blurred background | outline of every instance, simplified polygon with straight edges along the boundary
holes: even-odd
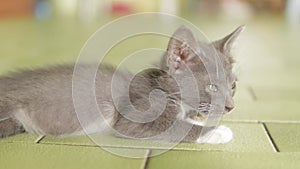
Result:
[[[177,15],[193,23],[212,40],[222,38],[240,25],[245,24],[247,28],[242,34],[233,52],[236,59],[235,71],[240,77],[242,83],[246,86],[261,86],[266,88],[271,86],[286,87],[289,93],[298,88],[300,82],[297,78],[300,71],[299,65],[300,23],[300,0],[294,0],[28,0],[0,0],[0,73],[2,74],[14,69],[40,66],[59,63],[74,62],[88,37],[103,25],[121,16],[142,12],[162,12]],[[154,47],[166,49],[167,39],[156,37],[152,35],[146,35],[142,37],[128,38],[132,45],[121,43],[108,53],[107,60],[111,62],[118,62],[124,57],[139,49]],[[300,100],[300,94],[295,97]]]

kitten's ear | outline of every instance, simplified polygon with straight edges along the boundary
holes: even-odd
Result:
[[[230,52],[231,49],[233,45],[236,41],[240,33],[245,29],[245,25],[243,25],[239,26],[237,29],[236,28],[233,32],[222,39],[214,42],[213,43],[217,49],[218,49],[222,52]]]
[[[191,48],[192,47],[196,45],[196,41],[191,30],[184,26],[179,27],[172,36],[170,40],[168,45],[166,58],[168,67],[176,70],[179,69],[179,68],[182,63],[186,63],[191,59],[193,55],[192,54],[193,52]]]

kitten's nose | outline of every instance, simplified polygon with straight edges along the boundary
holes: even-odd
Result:
[[[226,112],[230,112],[234,107],[233,106],[231,107],[225,106],[225,108]]]
[[[225,105],[225,110],[228,114],[234,107],[234,102],[232,98],[228,99],[227,97]]]

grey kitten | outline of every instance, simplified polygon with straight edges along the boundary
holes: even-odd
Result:
[[[183,141],[214,144],[229,142],[232,138],[232,133],[230,129],[224,126],[213,127],[200,136],[203,126],[199,125],[197,120],[193,119],[190,111],[185,108],[182,103],[188,104],[195,109],[201,107],[201,112],[208,113],[212,107],[210,91],[206,90],[207,86],[216,88],[225,88],[225,112],[229,112],[234,107],[232,98],[234,94],[236,78],[232,71],[232,64],[233,60],[229,53],[231,48],[244,26],[239,27],[232,33],[220,40],[208,44],[197,42],[189,29],[183,26],[176,31],[169,42],[166,54],[162,58],[160,65],[161,69],[149,69],[139,73],[130,81],[131,72],[119,71],[108,65],[99,65],[95,82],[95,91],[98,107],[103,116],[98,118],[99,114],[92,105],[95,98],[88,94],[92,90],[87,79],[93,75],[92,68],[98,65],[86,64],[76,65],[80,73],[77,81],[83,89],[72,93],[72,81],[74,65],[66,65],[54,66],[42,69],[20,71],[0,78],[0,137],[4,137],[25,132],[44,135],[63,136],[69,136],[99,133],[113,133],[118,136],[133,138],[166,140],[164,141],[180,141],[179,135],[189,129],[188,133],[184,134]],[[214,48],[220,57],[224,68],[227,82],[226,84],[211,84],[207,73],[202,62],[189,48],[183,46],[195,45],[201,50]],[[196,103],[190,103],[181,96],[181,90],[195,92],[190,90],[198,90],[201,100]],[[79,122],[73,103],[73,96],[84,93],[80,100],[80,105],[84,114],[79,114],[85,119]],[[184,80],[184,73],[187,69],[192,71],[193,76],[197,81],[197,88],[193,88],[188,81]],[[113,98],[111,93],[113,76],[118,78],[118,83],[114,83],[114,89],[118,95],[117,103]],[[164,94],[167,98],[163,99],[158,95],[152,95],[154,90]],[[129,116],[142,120],[153,119],[146,122],[141,122],[130,119]],[[129,93],[129,100],[122,100],[122,96]],[[130,112],[129,105],[133,106],[136,111]],[[158,113],[158,107],[164,106],[164,110]],[[128,92],[126,85],[130,80]],[[154,101],[157,106],[151,106]],[[153,100],[149,102],[150,96]]]

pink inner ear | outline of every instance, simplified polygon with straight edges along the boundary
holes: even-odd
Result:
[[[167,57],[169,65],[172,65],[173,69],[178,70],[181,66],[183,64],[187,64],[191,58],[189,58],[189,54],[190,56],[192,49],[191,51],[190,47],[187,42],[183,42],[175,39],[172,39],[169,45],[168,52],[169,52],[168,59]]]
[[[172,40],[173,41],[175,41],[175,43],[170,44],[168,50],[171,53],[175,55],[179,58],[184,61],[185,60],[186,60],[188,56],[190,51],[189,46],[186,42],[182,42],[178,40],[174,40],[176,39]],[[177,59],[176,57],[177,61],[180,61]]]
[[[166,60],[167,58],[169,66],[170,66],[174,67],[172,68],[176,70],[179,69],[181,63],[179,63],[183,61],[182,60],[179,54],[180,53],[179,50],[173,50],[173,52],[168,51],[170,52],[167,57]]]
[[[170,66],[172,66],[172,68],[176,70],[179,69],[182,63],[187,63],[190,58],[189,57],[189,56],[191,53],[190,45],[192,45],[196,43],[196,41],[194,37],[192,32],[186,27],[182,26],[175,32],[169,42],[167,51],[168,51],[167,59]]]
[[[174,67],[176,70],[179,69],[180,62],[174,62]]]

